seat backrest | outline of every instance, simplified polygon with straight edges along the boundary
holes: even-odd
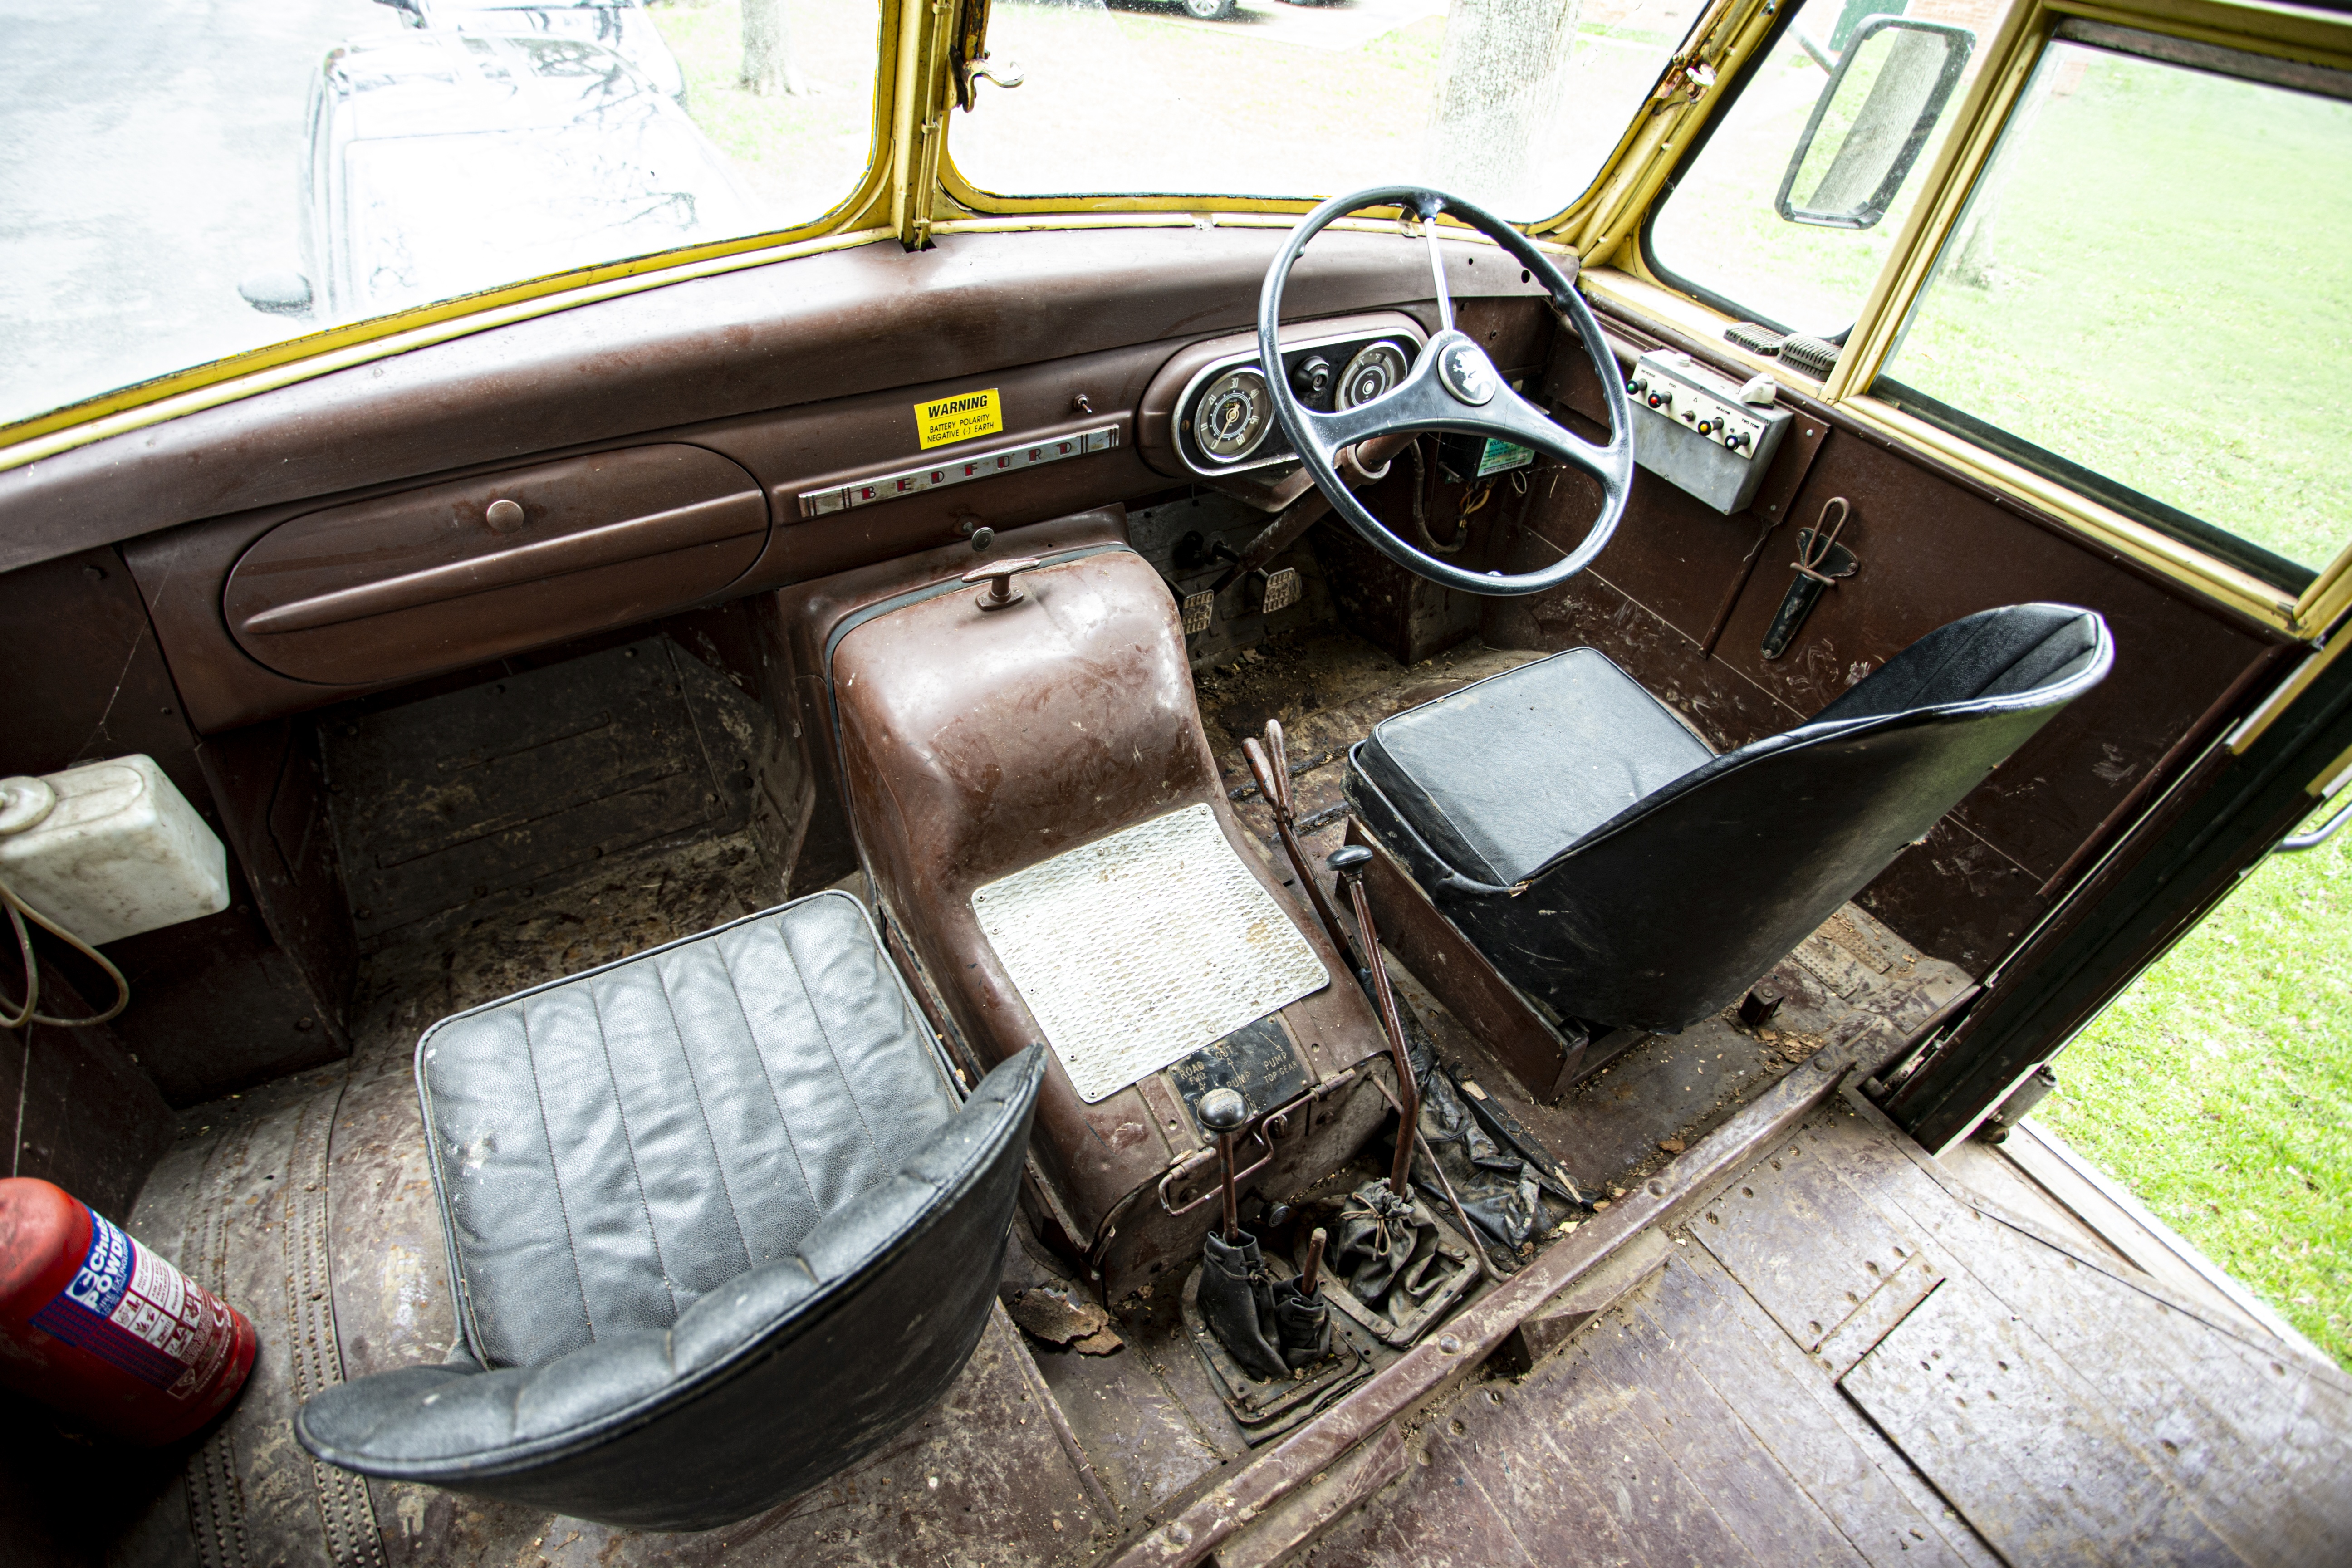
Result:
[[[1549,1003],[1572,1017],[1676,1030],[1727,1005],[1916,840],[2058,711],[2105,677],[2114,657],[2106,624],[2095,613],[2061,605],[2032,604],[1980,612],[1928,634],[1800,727],[1717,757],[1643,798],[1581,837],[1536,872],[1514,903],[1552,931],[1537,963]]]

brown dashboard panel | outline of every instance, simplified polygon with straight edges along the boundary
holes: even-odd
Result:
[[[528,647],[654,618],[709,598],[742,575],[765,548],[771,515],[761,484],[737,463],[700,447],[668,442],[598,453],[437,484],[317,510],[278,524],[252,543],[228,574],[222,601],[231,635],[259,663],[297,679],[335,685],[383,683],[461,668]]]

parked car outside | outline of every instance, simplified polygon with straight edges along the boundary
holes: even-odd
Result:
[[[501,4],[482,0],[378,0],[402,12],[409,25],[422,28],[512,36],[534,35],[585,40],[618,51],[662,90],[684,106],[687,91],[685,74],[646,9],[635,0],[541,0],[530,4]]]
[[[301,271],[248,276],[239,290],[257,310],[337,320],[362,317],[556,270],[755,232],[764,218],[728,163],[673,99],[615,50],[583,40],[541,35],[497,36],[435,30],[346,42],[329,52],[310,89],[301,195]]]

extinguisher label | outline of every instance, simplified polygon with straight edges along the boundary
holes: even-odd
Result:
[[[234,1342],[233,1324],[226,1306],[188,1280],[174,1267],[137,1244],[107,1219],[92,1212],[92,1239],[85,1260],[66,1287],[29,1320],[33,1327],[101,1358],[177,1397],[186,1397],[204,1384],[228,1353]]]

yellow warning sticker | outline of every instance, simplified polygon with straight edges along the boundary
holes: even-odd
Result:
[[[920,447],[924,449],[1003,431],[1003,426],[998,389],[992,388],[965,393],[915,405]]]

